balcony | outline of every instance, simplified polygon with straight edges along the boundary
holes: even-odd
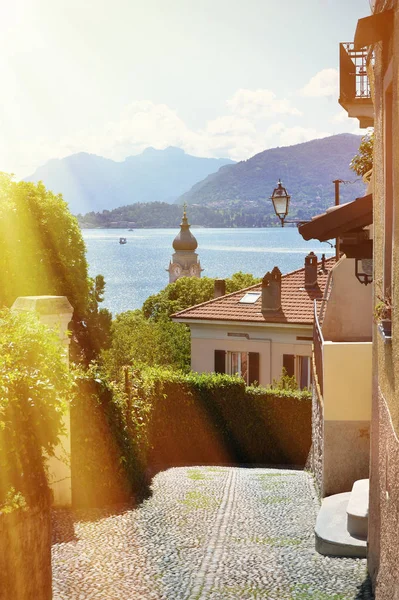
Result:
[[[374,108],[372,98],[372,87],[369,76],[372,72],[372,55],[367,48],[355,49],[355,44],[350,42],[340,44],[340,92],[339,103],[347,112],[349,117],[358,118],[360,127],[365,128],[373,126],[374,120]]]
[[[323,496],[349,491],[356,479],[368,478],[369,450],[369,431],[371,415],[372,381],[371,377],[372,359],[372,341],[367,339],[353,341],[344,338],[340,340],[324,339],[323,324],[328,324],[328,301],[323,301],[320,307],[315,301],[313,353],[313,463],[316,467],[316,476]]]

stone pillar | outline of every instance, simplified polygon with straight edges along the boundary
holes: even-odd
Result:
[[[58,333],[61,345],[65,355],[65,361],[69,364],[69,348],[70,340],[68,334],[68,326],[73,316],[73,308],[65,296],[28,296],[17,298],[11,309],[20,312],[35,312],[42,323],[54,330]],[[69,407],[63,418],[66,434],[60,438],[60,442],[55,451],[55,456],[48,459],[49,475],[49,483],[52,490],[55,506],[70,506],[72,502],[71,477],[71,465],[70,456],[71,450],[70,427],[70,415]]]

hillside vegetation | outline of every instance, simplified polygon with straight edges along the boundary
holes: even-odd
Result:
[[[336,179],[353,181],[357,178],[350,169],[351,160],[358,150],[362,137],[349,134],[341,134],[292,146],[270,149],[258,154],[248,160],[221,169],[193,186],[191,190],[179,197],[178,203],[197,204],[215,209],[249,210],[267,205],[269,214],[273,212],[272,204],[268,200],[280,177],[291,196],[291,215],[306,219],[324,210],[334,203],[334,188],[332,181]],[[360,178],[354,185],[341,185],[341,202],[347,202],[364,193],[364,186]]]
[[[195,185],[178,199],[175,205],[160,202],[131,204],[110,211],[94,212],[77,216],[82,227],[178,227],[181,217],[181,203],[186,202],[190,205],[189,218],[192,225],[207,227],[270,227],[279,225],[269,198],[280,176],[291,197],[290,217],[307,220],[334,204],[334,178],[356,183],[340,185],[340,203],[348,202],[364,194],[365,187],[361,179],[350,170],[350,163],[358,151],[361,137],[349,134],[342,134],[291,146],[267,150],[245,161],[232,165],[224,166]]]

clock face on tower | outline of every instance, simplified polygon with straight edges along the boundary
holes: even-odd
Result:
[[[198,269],[196,265],[191,265],[190,268],[190,275],[192,276],[196,276],[198,273]]]
[[[177,276],[179,276],[181,273],[181,267],[178,265],[174,265],[172,271],[173,269],[173,273]]]

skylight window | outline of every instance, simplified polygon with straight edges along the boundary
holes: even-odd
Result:
[[[240,303],[251,304],[255,303],[260,297],[261,296],[261,292],[247,292],[239,301]]]

